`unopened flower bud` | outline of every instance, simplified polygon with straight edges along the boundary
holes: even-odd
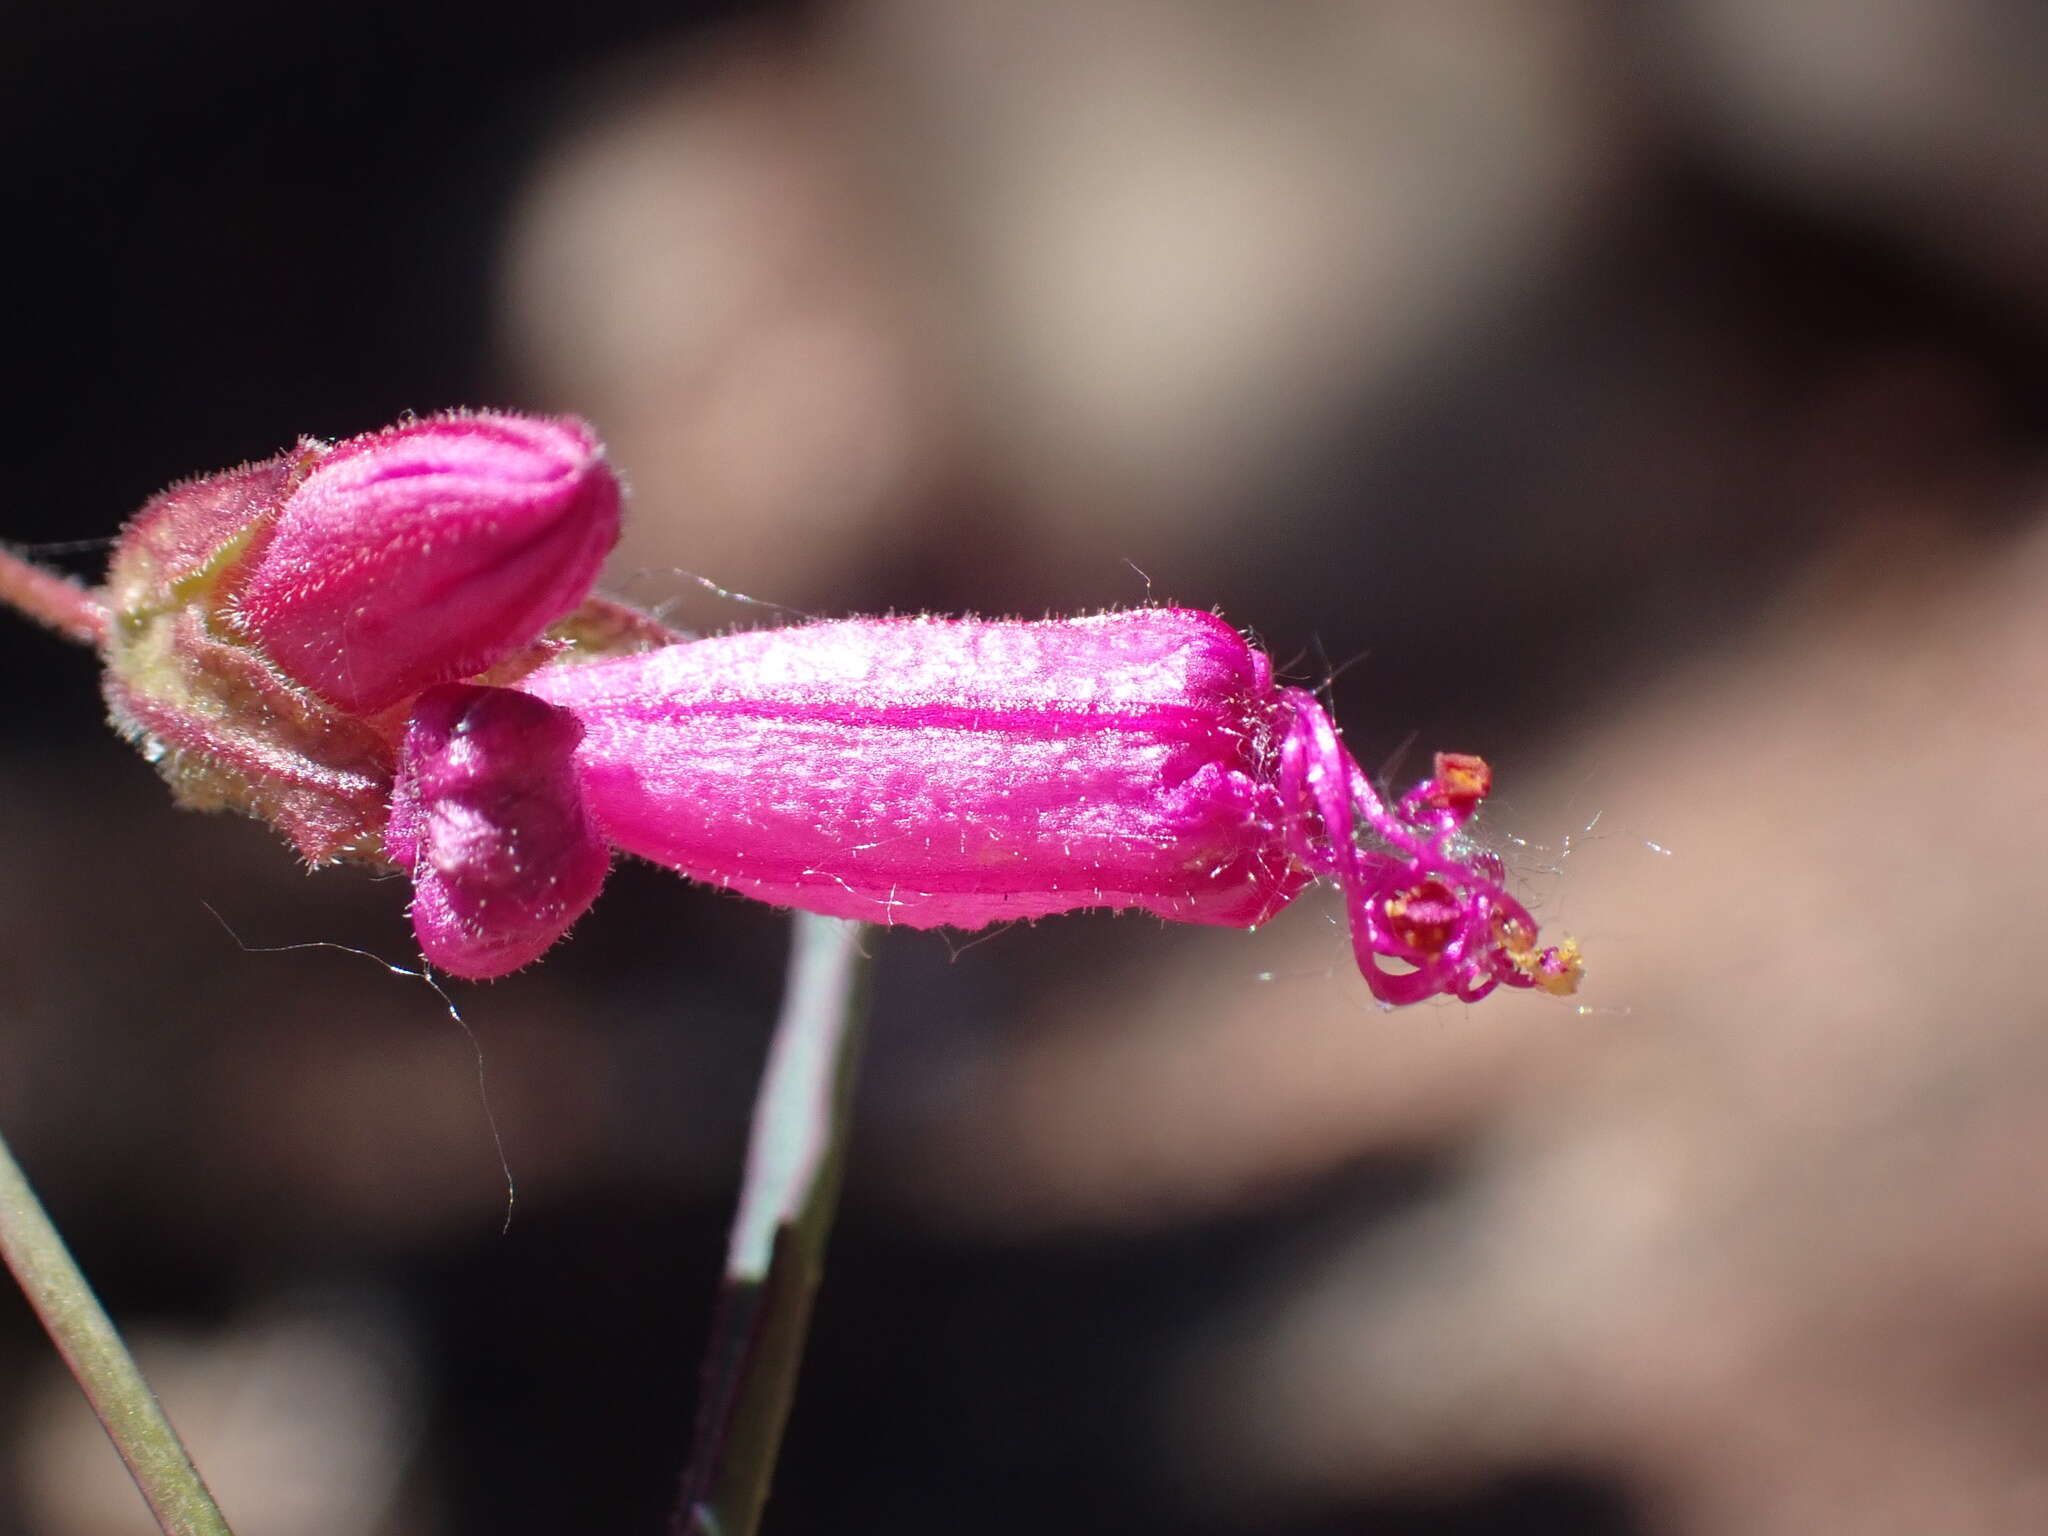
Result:
[[[620,491],[593,435],[580,422],[482,413],[432,417],[348,440],[324,452],[286,498],[236,598],[236,622],[286,674],[352,714],[371,714],[425,688],[482,673],[533,643],[548,624],[580,605],[618,533]]]
[[[106,657],[105,690],[114,722],[162,772],[182,804],[201,809],[236,808],[272,822],[312,864],[348,857],[378,865],[402,719],[390,708],[425,687],[496,668],[490,681],[565,655],[618,654],[671,638],[659,624],[585,594],[617,527],[618,489],[582,424],[484,413],[441,416],[330,445],[310,439],[269,460],[183,482],[152,499],[120,535],[92,629]]]

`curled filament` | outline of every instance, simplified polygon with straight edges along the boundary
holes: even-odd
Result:
[[[1491,784],[1483,759],[1439,753],[1435,773],[1390,807],[1342,745],[1329,716],[1313,696],[1300,688],[1280,693],[1287,726],[1279,748],[1278,783],[1290,856],[1343,891],[1356,961],[1376,998],[1391,1005],[1412,1003],[1440,993],[1475,1002],[1502,984],[1566,995],[1575,990],[1582,968],[1575,942],[1537,948],[1535,920],[1504,888],[1505,873],[1496,854],[1473,845],[1462,831]]]

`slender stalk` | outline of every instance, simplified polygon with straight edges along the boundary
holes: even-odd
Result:
[[[843,1173],[852,1097],[865,1021],[863,925],[799,912],[795,917],[787,989],[757,1099],[743,1184],[717,1314],[707,1352],[695,1440],[670,1529],[673,1536],[754,1536],[761,1518],[794,1393]]]
[[[165,1536],[232,1536],[226,1523],[184,1447],[4,1141],[0,1137],[0,1251],[125,1463]]]
[[[94,646],[105,638],[108,621],[107,608],[93,592],[68,578],[46,570],[0,547],[0,600],[67,638]]]

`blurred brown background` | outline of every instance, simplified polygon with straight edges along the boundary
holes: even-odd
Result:
[[[412,5],[99,4],[5,19],[18,271],[2,534],[86,573],[126,512],[170,478],[456,402],[577,410],[596,420],[636,493],[612,588],[704,630],[804,613],[1069,611],[1162,599],[1221,609],[1333,700],[1369,768],[1415,743],[1486,752],[1503,788],[1487,822],[1541,916],[1587,947],[1584,996],[1375,1012],[1323,895],[1255,935],[1088,915],[993,936],[886,935],[856,1166],[770,1529],[775,1532],[1565,1533],[2026,1532],[2048,1529],[2048,1020],[2041,996],[2048,596],[2048,11],[2020,0],[1398,0],[862,0],[762,7],[586,0],[563,15]],[[627,867],[570,944],[529,975],[460,993],[520,1192],[510,1226],[469,1045],[421,987],[310,940],[407,958],[402,886],[339,871],[308,880],[262,827],[175,814],[149,772],[100,727],[90,659],[14,624],[0,636],[0,1117],[246,1533],[317,1536],[657,1530],[687,1438],[695,1370],[785,936],[777,913]],[[143,1532],[142,1509],[18,1299],[0,1296],[0,1533]]]

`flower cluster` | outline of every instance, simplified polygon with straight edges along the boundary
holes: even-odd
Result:
[[[1502,866],[1465,831],[1491,783],[1482,759],[1441,754],[1432,777],[1390,805],[1362,773],[1312,694],[1276,684],[1269,659],[1213,614],[1160,607],[1041,622],[905,618],[850,620],[688,641],[589,590],[618,530],[620,492],[594,437],[581,422],[481,413],[430,417],[333,445],[307,440],[274,459],[180,484],[153,500],[122,534],[95,620],[112,716],[190,806],[234,808],[268,819],[314,864],[346,859],[401,870],[413,881],[413,924],[427,959],[461,977],[496,977],[538,958],[595,899],[614,848],[772,903],[887,923],[972,927],[1086,907],[1137,908],[1171,920],[1245,927],[1265,922],[1318,877],[1342,888],[1360,969],[1384,1003],[1481,997],[1501,983],[1569,993],[1580,971],[1575,945],[1539,946],[1534,920],[1505,890]]]

